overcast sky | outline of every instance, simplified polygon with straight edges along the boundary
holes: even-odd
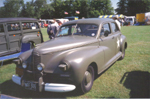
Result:
[[[117,7],[117,2],[119,2],[119,0],[111,0],[112,4],[112,8],[113,6],[115,10]],[[0,7],[3,6],[3,2],[6,0],[0,0]],[[32,1],[30,0],[24,0],[25,3],[29,1]],[[46,0],[48,1],[50,0]]]

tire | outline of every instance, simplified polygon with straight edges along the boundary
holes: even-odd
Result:
[[[93,85],[94,77],[94,70],[92,66],[89,66],[87,70],[85,72],[84,77],[81,83],[81,87],[80,85],[81,88],[80,88],[83,94],[91,90],[91,89]]]
[[[123,60],[125,56],[125,47],[122,52],[122,56],[118,59],[120,60]]]

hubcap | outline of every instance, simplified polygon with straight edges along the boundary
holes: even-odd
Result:
[[[90,83],[92,79],[92,76],[90,72],[88,71],[86,71],[85,74],[85,85],[91,84]]]

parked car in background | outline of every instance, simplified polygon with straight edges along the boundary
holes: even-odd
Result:
[[[47,23],[46,19],[40,19],[39,22],[40,27],[43,28],[48,26],[48,21]]]
[[[88,19],[83,19],[71,21],[64,23],[60,28],[57,34],[56,33],[56,38],[43,43],[38,45],[33,49],[26,52],[20,55],[15,61],[17,67],[16,71],[17,75],[13,75],[12,78],[13,82],[26,88],[31,90],[38,91],[67,92],[71,91],[77,88],[80,88],[81,92],[85,93],[91,90],[93,84],[94,78],[105,70],[118,60],[122,60],[125,55],[125,49],[127,48],[127,44],[126,37],[122,35],[117,25],[114,20],[110,19],[96,18],[90,18]]]
[[[68,19],[70,21],[74,20],[78,20],[78,17],[76,16],[71,16],[69,17],[65,17],[65,19]]]
[[[69,19],[56,19],[57,23],[59,20],[62,24],[69,21]]]
[[[55,21],[52,19],[46,19],[46,23],[49,24],[49,23],[53,23]]]
[[[42,43],[43,41],[42,33],[41,32],[38,22],[38,20],[33,18],[0,18],[0,61],[4,60],[18,57],[20,54],[26,51],[31,49],[36,44]]]
[[[126,20],[125,21],[126,25],[134,25],[135,21],[135,16],[126,16]]]

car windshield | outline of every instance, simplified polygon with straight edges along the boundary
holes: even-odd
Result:
[[[61,36],[76,35],[82,35],[94,37],[96,36],[98,28],[98,26],[93,24],[73,24],[75,25],[70,25],[62,26],[59,30],[58,35],[57,33],[57,37]]]

